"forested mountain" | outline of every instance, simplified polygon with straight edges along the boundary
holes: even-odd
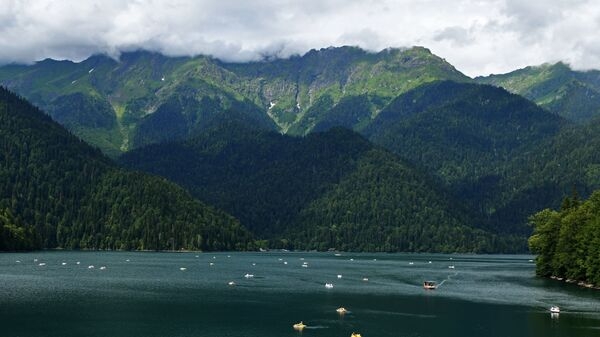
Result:
[[[346,119],[335,106],[343,99],[347,103],[357,99],[365,102],[365,110],[359,111],[361,120],[369,120],[392,98],[421,84],[440,79],[470,80],[445,61],[424,48],[388,49],[375,54],[353,47],[323,49],[287,59],[238,64],[227,64],[205,56],[173,58],[154,53],[142,51],[121,54],[119,61],[99,55],[80,62],[46,60],[30,65],[11,65],[0,67],[0,83],[22,95],[38,106],[49,112],[54,119],[66,126],[74,133],[113,157],[124,151],[152,143],[177,140],[192,137],[203,129],[207,120],[215,117],[216,112],[233,111],[246,122],[268,129],[276,129],[283,133],[306,134],[317,124],[332,123]],[[229,118],[227,114],[220,114],[221,118]]]
[[[84,143],[23,99],[0,87],[0,250],[15,250],[41,248],[124,249],[244,249],[251,243],[249,234],[233,217],[200,203],[179,187],[163,179],[139,173],[130,173],[116,167],[97,150]]]
[[[504,184],[513,190],[505,189],[503,195],[512,194],[512,201],[504,206],[500,212],[508,215],[515,214],[515,210],[524,209],[526,205],[533,210],[540,210],[544,208],[558,208],[565,195],[570,194],[574,189],[582,196],[588,196],[595,190],[600,189],[600,119],[596,119],[583,126],[573,125],[563,128],[559,134],[543,142],[538,148],[531,152],[525,152],[514,158],[510,170],[511,174],[507,176]]]
[[[523,209],[507,214],[497,213],[505,203],[509,203],[513,195],[502,191],[512,191],[516,186],[506,185],[506,179],[513,174],[515,157],[533,155],[543,143],[557,135],[566,122],[558,116],[547,112],[524,98],[507,92],[503,89],[490,86],[446,81],[441,81],[424,85],[397,97],[386,107],[363,132],[370,140],[394,152],[427,170],[447,184],[456,197],[471,205],[480,220],[492,228],[509,232],[527,232],[525,225],[527,216],[538,209],[530,209],[526,204]]]
[[[528,241],[532,252],[538,255],[536,259],[536,271],[539,276],[563,278],[572,282],[580,282],[593,285],[600,286],[600,191],[596,191],[585,201],[580,200],[577,194],[565,199],[560,210],[556,211],[550,209],[546,209],[534,215],[531,219],[535,231]]]
[[[242,223],[260,237],[270,239],[272,247],[311,249],[329,249],[380,251],[460,251],[465,252],[522,251],[525,239],[490,233],[473,227],[464,206],[457,202],[433,180],[408,163],[389,152],[374,146],[356,133],[336,127],[325,133],[314,133],[302,138],[295,138],[268,131],[253,130],[243,125],[231,123],[207,131],[197,138],[184,142],[153,145],[132,151],[122,156],[121,161],[127,167],[139,169],[164,176],[186,187],[198,198],[222,208],[240,219]]]
[[[530,67],[508,74],[475,79],[492,85],[477,84],[425,48],[387,49],[375,54],[353,47],[316,49],[302,56],[245,63],[226,63],[204,56],[175,58],[143,51],[122,54],[118,61],[99,54],[81,62],[45,60],[32,65],[11,65],[0,67],[0,81],[47,110],[51,117],[113,158],[137,148],[120,159],[125,165],[166,177],[186,187],[192,195],[235,216],[261,238],[271,240],[272,247],[405,251],[517,251],[524,247],[523,240],[531,231],[526,225],[527,216],[546,207],[556,207],[564,195],[575,187],[584,197],[600,186],[599,135],[596,107],[600,107],[600,72],[575,72],[563,64]],[[155,179],[116,170],[97,152],[92,159],[104,163],[92,182],[80,183],[90,203],[117,197],[93,189],[116,181],[124,186],[125,195]],[[23,222],[22,214],[7,206],[1,206],[4,221],[18,222],[34,236],[48,238],[59,226],[40,235],[39,218]],[[241,248],[249,243],[248,234],[218,213],[229,238],[240,236]],[[57,240],[35,244],[47,246],[101,246],[87,237],[84,244]],[[103,247],[143,248],[144,244],[106,239]],[[231,246],[235,241],[206,240],[202,237],[203,250]],[[541,107],[509,91],[519,93],[537,102]],[[74,222],[72,213],[62,224]],[[17,174],[19,170],[6,173],[7,179]],[[78,202],[89,202],[79,195]],[[341,127],[360,133],[362,137]],[[138,219],[137,214],[126,221]]]
[[[545,64],[540,66],[528,67],[505,74],[475,78],[477,82],[499,86],[530,99],[545,108],[560,115],[569,120],[582,123],[600,116],[600,71],[595,70],[582,72],[573,70],[566,64],[560,62],[555,64]]]

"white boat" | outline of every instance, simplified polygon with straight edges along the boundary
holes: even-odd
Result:
[[[448,266],[449,269],[455,269],[455,266],[453,265]]]
[[[337,276],[338,279],[341,279],[342,277],[341,273],[340,275],[339,273]]]
[[[101,265],[100,270],[106,270],[106,266],[102,266]]]
[[[182,271],[188,270],[186,269],[188,268],[183,267],[178,268]]]
[[[365,277],[362,279],[362,281],[367,282],[369,281],[369,279]]]
[[[95,267],[93,265],[89,265],[88,268],[89,269],[94,269]]]
[[[333,288],[333,284],[331,283],[327,283],[326,282],[325,287],[329,289]]]
[[[235,286],[236,285],[234,281],[231,281],[227,283],[229,284],[227,285],[231,286]]]
[[[302,267],[307,268],[308,268],[308,265],[307,264],[303,264]]]
[[[39,266],[44,266],[47,264],[45,263],[39,263]]]
[[[301,330],[305,328],[306,326],[302,321],[299,323],[297,323],[293,325],[293,328],[297,330]]]
[[[348,312],[348,310],[343,307],[339,307],[341,308],[337,308],[336,311],[337,312],[340,314],[344,314]]]
[[[248,273],[243,276],[246,278],[253,278],[254,276],[255,275],[251,274]]]
[[[554,314],[556,314],[560,313],[560,308],[557,306],[551,306],[550,308],[550,312]]]

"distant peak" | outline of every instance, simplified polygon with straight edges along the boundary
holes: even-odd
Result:
[[[570,65],[562,61],[559,61],[555,63],[544,63],[539,65],[533,66],[528,66],[524,68],[516,70],[516,71],[525,70],[548,70],[546,69],[554,70],[558,69],[565,70],[571,70],[571,69]]]
[[[417,54],[420,53],[429,55],[433,55],[433,54],[430,49],[426,48],[422,46],[413,46],[411,47],[406,47],[402,48],[394,47],[389,47],[382,50],[378,53],[395,54],[413,53]]]
[[[51,58],[47,58],[37,62],[35,63],[39,65],[58,64],[70,64],[75,63],[69,60],[56,60]]]
[[[337,47],[331,46],[324,48],[318,50],[314,49],[309,50],[304,56],[322,55],[343,54],[354,53],[359,54],[363,54],[367,53],[365,50],[357,46],[349,46],[345,45],[347,46],[343,46]]]

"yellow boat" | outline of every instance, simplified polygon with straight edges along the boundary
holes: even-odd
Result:
[[[293,325],[293,328],[297,330],[301,330],[305,328],[306,326],[302,321],[299,323],[297,323]]]
[[[351,337],[361,337],[361,334],[359,333],[354,333],[354,331],[351,335]]]

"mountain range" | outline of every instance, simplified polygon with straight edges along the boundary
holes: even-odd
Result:
[[[365,99],[372,115],[398,94],[424,83],[439,79],[464,81],[469,79],[425,48],[389,49],[373,55],[353,46],[310,51],[304,56],[281,60],[240,64],[228,64],[205,56],[172,58],[154,53],[142,51],[122,54],[119,62],[101,54],[80,62],[45,60],[32,65],[9,65],[0,68],[0,83],[23,96],[46,111],[78,136],[114,157],[122,152],[148,144],[187,138],[201,130],[206,120],[219,111],[230,110],[241,112],[255,123],[280,132],[299,135],[308,133],[318,123],[336,117],[329,112],[342,98],[358,96]]]
[[[53,119],[127,168],[163,176],[183,187],[203,205],[208,204],[233,216],[262,243],[257,243],[241,232],[227,236],[244,238],[240,247],[266,246],[299,249],[337,249],[375,251],[514,252],[526,250],[525,237],[532,231],[527,225],[527,217],[545,207],[557,207],[573,189],[586,196],[600,187],[599,132],[596,105],[597,71],[577,72],[562,63],[522,69],[508,74],[471,79],[425,48],[389,49],[373,54],[354,47],[316,49],[302,56],[248,63],[226,63],[204,56],[175,58],[144,51],[123,54],[118,61],[99,54],[81,62],[45,60],[32,65],[11,65],[0,67],[0,82],[46,111]],[[218,243],[207,248],[232,247],[230,243]],[[114,167],[110,159],[104,158],[107,166]]]

